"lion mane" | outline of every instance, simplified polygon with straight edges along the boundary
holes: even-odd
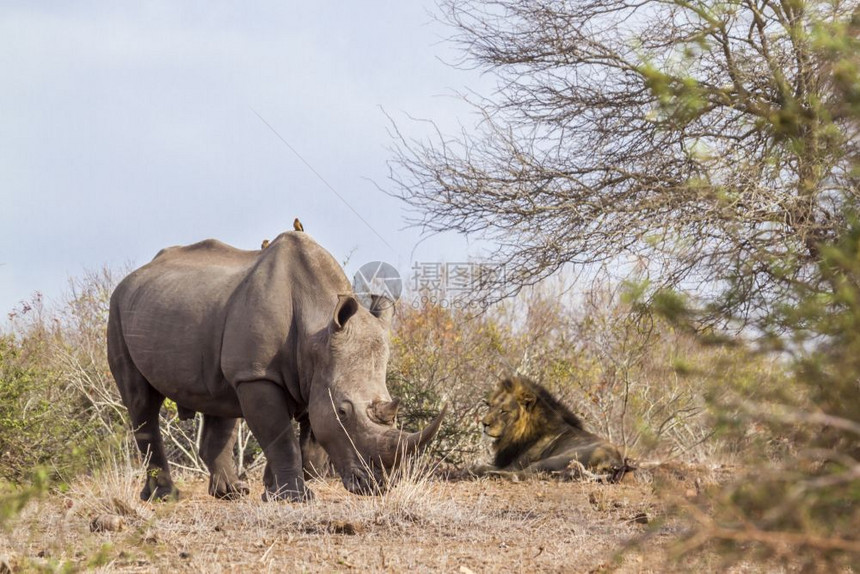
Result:
[[[492,466],[479,468],[478,474],[500,474],[513,473],[521,476],[545,472],[563,472],[572,468],[609,475],[617,480],[631,468],[616,447],[604,439],[587,431],[579,417],[542,386],[523,377],[514,376],[503,379],[488,398],[488,412],[482,421],[485,434],[493,438],[494,457]]]

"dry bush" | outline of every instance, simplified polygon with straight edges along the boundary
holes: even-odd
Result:
[[[605,281],[586,295],[574,296],[561,283],[545,284],[479,313],[439,306],[400,307],[393,330],[388,384],[393,396],[403,399],[401,422],[408,431],[423,427],[446,402],[450,409],[433,452],[455,466],[471,464],[485,449],[480,426],[484,397],[504,373],[519,372],[547,386],[581,414],[589,427],[640,457],[653,456],[698,460],[739,451],[748,439],[744,433],[726,434],[721,441],[709,441],[716,419],[708,411],[704,396],[721,385],[739,389],[760,388],[779,371],[764,360],[737,359],[731,349],[704,346],[691,336],[625,302],[620,289]],[[12,312],[9,331],[0,342],[0,367],[3,377],[0,425],[16,432],[4,432],[1,471],[6,479],[22,480],[34,466],[45,465],[64,475],[99,463],[114,448],[129,452],[127,415],[107,365],[104,337],[110,295],[118,276],[106,269],[72,281],[69,295],[57,309],[47,309],[38,296]],[[162,426],[170,460],[177,468],[206,473],[198,453],[202,417],[180,422],[175,404],[167,400],[162,411]],[[236,457],[240,472],[260,465],[261,449],[242,423]]]
[[[679,557],[718,549],[727,564],[749,559],[808,572],[852,572],[860,560],[860,364],[860,225],[856,224],[838,243],[822,248],[822,270],[832,281],[834,294],[823,295],[820,289],[797,286],[797,305],[786,305],[769,317],[768,330],[759,335],[757,352],[734,349],[734,354],[754,360],[759,353],[779,354],[786,366],[781,384],[735,386],[709,398],[711,405],[724,413],[720,426],[738,437],[745,429],[754,429],[752,440],[747,441],[742,455],[743,469],[732,481],[691,502],[675,501],[689,527],[675,549]]]
[[[720,415],[710,409],[705,396],[731,389],[777,386],[780,369],[776,361],[734,352],[732,348],[708,345],[626,300],[624,287],[605,280],[585,295],[574,296],[560,284],[545,284],[479,313],[437,306],[400,307],[393,333],[389,385],[393,394],[405,400],[404,417],[407,426],[416,428],[447,402],[451,410],[435,452],[456,466],[473,462],[483,450],[480,420],[483,414],[483,399],[501,376],[515,371],[541,383],[580,413],[589,428],[627,449],[631,456],[669,458],[700,461],[729,456],[743,447],[748,437],[725,434],[714,440]]]
[[[401,417],[405,428],[416,429],[426,424],[445,402],[450,406],[434,451],[455,465],[471,459],[480,446],[480,432],[481,400],[489,387],[505,369],[502,359],[503,347],[510,342],[513,335],[489,316],[477,316],[456,312],[437,306],[428,306],[418,310],[401,305],[393,328],[391,354],[388,375],[388,386],[391,394],[404,402]]]

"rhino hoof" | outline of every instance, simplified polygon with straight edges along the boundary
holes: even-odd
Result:
[[[314,498],[314,493],[309,489],[305,488],[303,493],[293,490],[289,490],[269,491],[268,489],[264,490],[261,497],[264,502],[280,501],[297,502],[311,502]]]
[[[237,500],[242,498],[250,493],[249,485],[243,481],[237,481],[234,483],[214,489],[210,486],[210,494],[218,499],[227,500]]]
[[[152,500],[161,501],[174,501],[179,499],[180,493],[178,489],[173,486],[157,486],[154,490],[148,485],[141,491],[140,496],[141,500],[147,502]]]

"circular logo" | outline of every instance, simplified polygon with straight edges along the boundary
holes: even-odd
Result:
[[[353,277],[353,288],[356,296],[361,303],[369,309],[381,309],[392,305],[401,297],[403,285],[402,280],[397,270],[390,264],[379,261],[374,261],[362,265]]]

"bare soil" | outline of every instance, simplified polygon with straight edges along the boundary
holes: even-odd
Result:
[[[380,497],[360,497],[347,493],[336,478],[310,482],[317,498],[308,504],[264,503],[258,499],[262,486],[259,477],[251,477],[253,495],[240,501],[219,501],[207,495],[205,477],[190,474],[178,482],[184,496],[177,502],[143,503],[136,498],[142,482],[139,472],[126,469],[76,482],[68,492],[47,495],[32,503],[0,535],[0,572],[78,570],[142,572],[451,572],[467,574],[485,572],[642,572],[689,571],[691,566],[667,561],[667,553],[681,526],[667,514],[665,503],[655,493],[655,483],[668,481],[679,496],[695,497],[703,481],[714,480],[714,472],[684,467],[636,473],[617,484],[539,479],[517,482],[501,480],[452,480],[430,475],[406,482]],[[700,556],[697,569],[709,572],[714,564]],[[625,546],[647,534],[646,543],[623,552]]]

